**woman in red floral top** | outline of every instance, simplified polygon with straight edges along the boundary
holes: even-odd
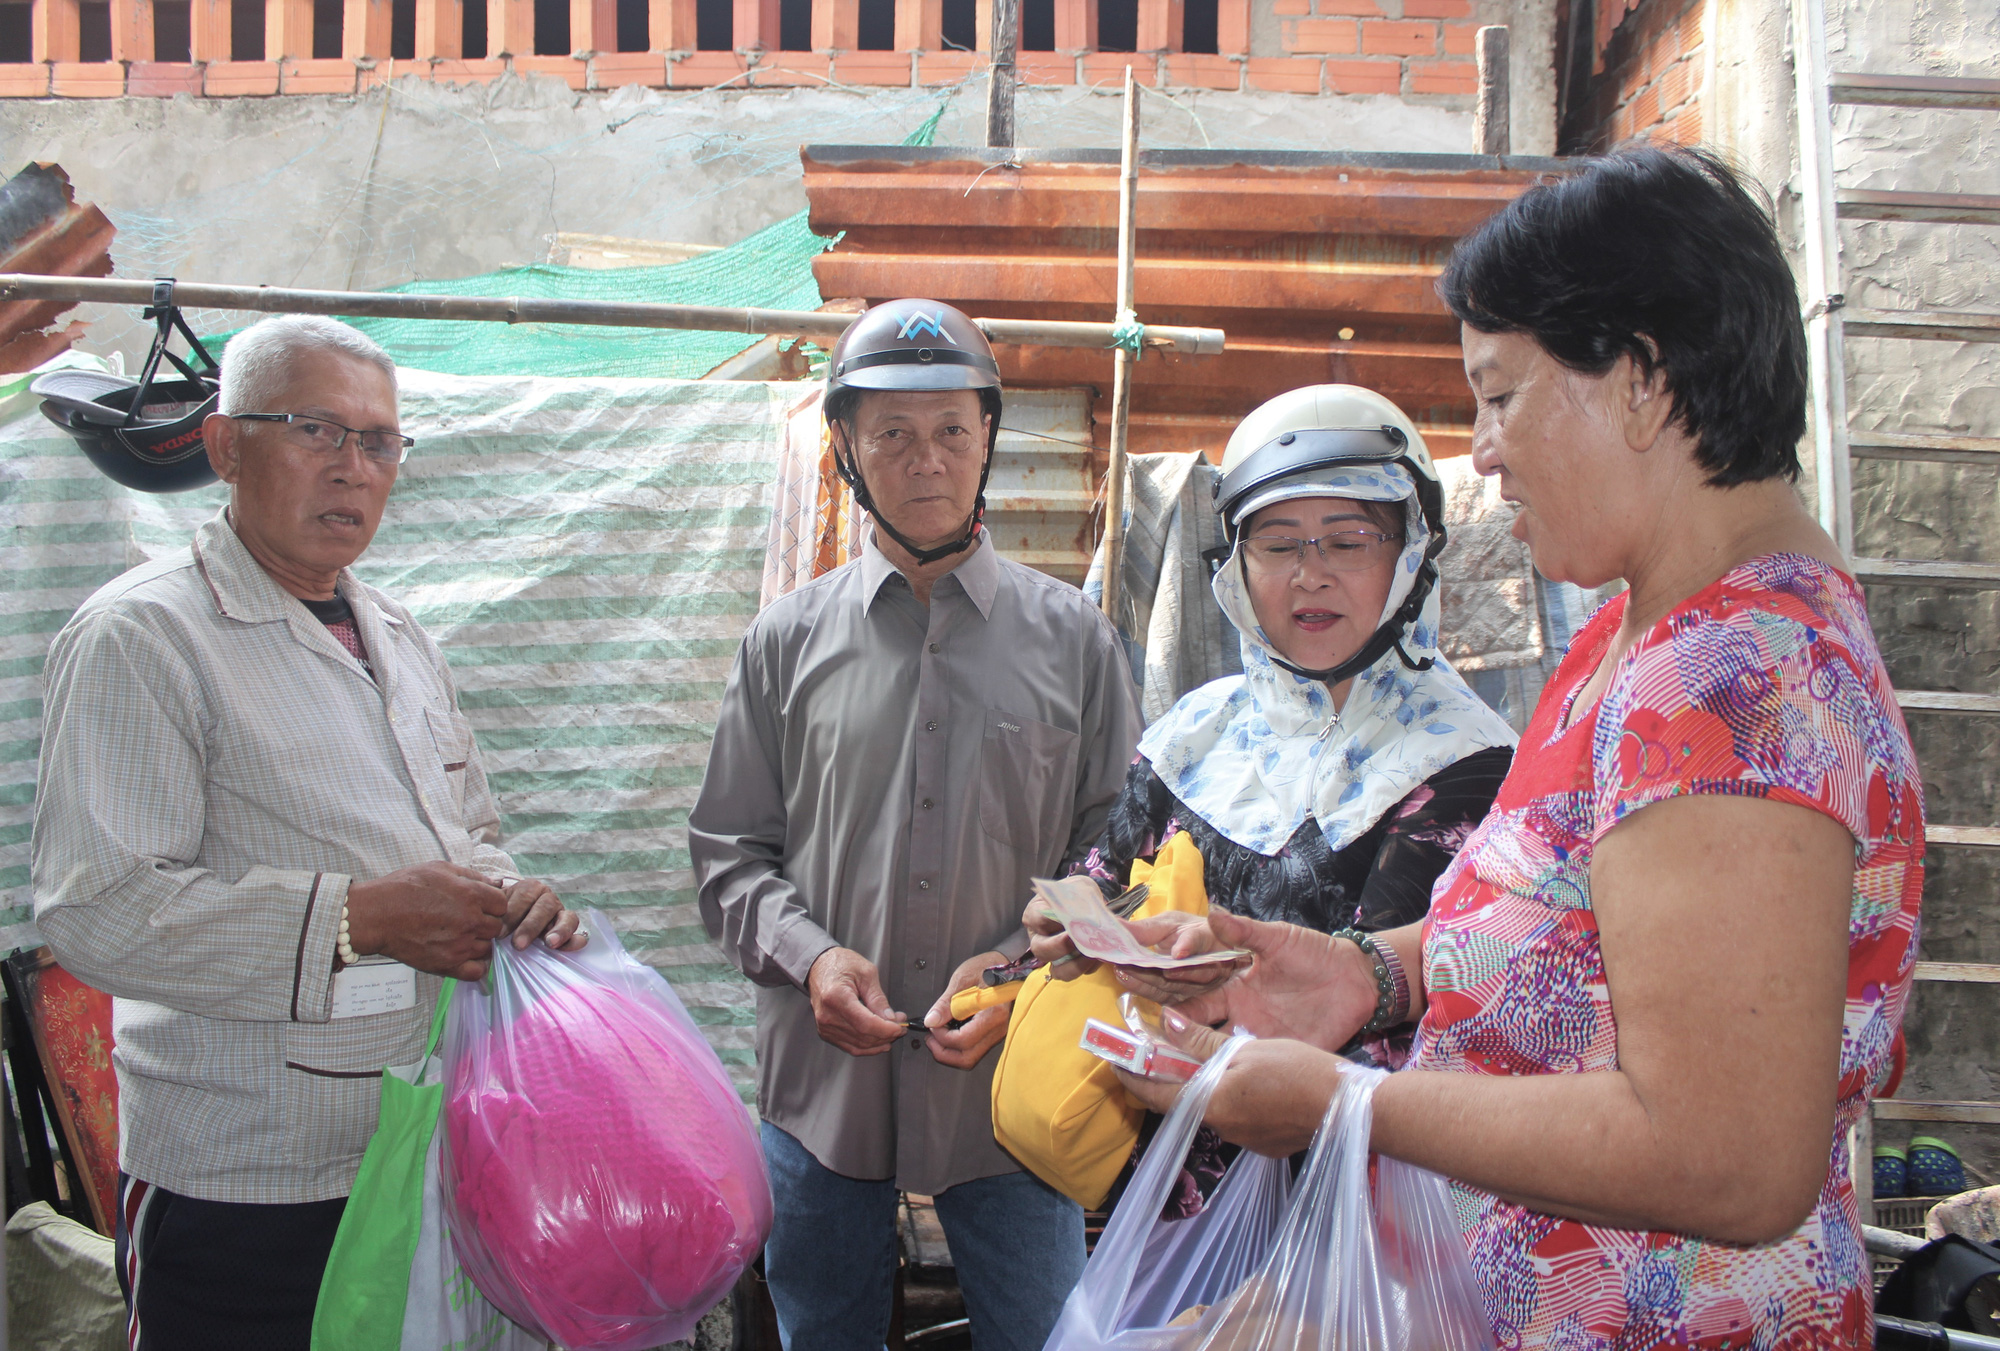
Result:
[[[1795,288],[1768,216],[1727,167],[1697,151],[1636,148],[1526,194],[1459,247],[1441,288],[1462,323],[1466,368],[1479,402],[1474,463],[1497,476],[1543,574],[1587,586],[1629,584],[1580,633],[1538,708],[1492,811],[1438,883],[1426,921],[1385,936],[1408,976],[1408,1012],[1421,1018],[1414,1061],[1375,1095],[1376,1149],[1451,1176],[1476,1278],[1502,1348],[1824,1347],[1872,1345],[1871,1291],[1844,1139],[1888,1071],[1915,960],[1924,833],[1920,778],[1857,585],[1794,489],[1807,365]],[[1166,990],[1191,1018],[1181,1036],[1199,1050],[1217,1037],[1200,1024],[1242,1024],[1261,1035],[1231,1062],[1207,1117],[1225,1138],[1276,1155],[1309,1142],[1341,1081],[1332,1051],[1377,1009],[1378,973],[1358,947],[1301,929],[1217,916],[1174,937],[1183,953],[1213,943],[1254,949],[1256,965],[1223,985]],[[1157,1084],[1127,1081],[1156,1107],[1172,1097]]]

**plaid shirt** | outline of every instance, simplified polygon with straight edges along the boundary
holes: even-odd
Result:
[[[66,969],[113,995],[123,1170],[180,1194],[224,1202],[298,1203],[346,1195],[376,1122],[381,1070],[419,1059],[441,981],[419,972],[415,1009],[331,1021],[336,934],[349,883],[436,859],[512,874],[512,861],[495,846],[499,817],[441,651],[401,605],[343,572],[339,580],[375,675],[257,564],[221,515],[201,527],[190,550],[131,571],[96,593],[69,622],[51,647],[32,859],[37,925]]]

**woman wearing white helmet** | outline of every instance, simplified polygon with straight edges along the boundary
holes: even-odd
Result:
[[[1507,770],[1516,735],[1438,655],[1437,555],[1444,544],[1439,480],[1419,432],[1395,404],[1376,392],[1349,385],[1319,385],[1289,392],[1262,405],[1239,425],[1226,448],[1218,497],[1232,550],[1214,578],[1213,594],[1240,634],[1243,671],[1190,692],[1146,732],[1100,843],[1084,864],[1111,895],[1125,887],[1134,858],[1151,856],[1177,832],[1189,832],[1202,852],[1210,904],[1256,919],[1285,921],[1358,938],[1421,919],[1433,884],[1490,805]],[[1408,1041],[1386,1022],[1363,1029],[1371,1058],[1397,1064]],[[1068,952],[1067,941],[1031,908],[1027,922],[1044,957]]]

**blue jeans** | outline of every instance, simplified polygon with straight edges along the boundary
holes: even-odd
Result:
[[[766,1122],[761,1131],[775,1202],[774,1225],[765,1249],[765,1269],[785,1351],[882,1351],[889,1329],[898,1256],[895,1182],[855,1180],[826,1169],[790,1134]],[[1014,1173],[962,1183],[934,1197],[968,1313],[975,1351],[1041,1351],[1086,1261],[1081,1208],[1027,1173]]]

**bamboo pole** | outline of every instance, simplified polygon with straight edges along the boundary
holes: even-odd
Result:
[[[307,290],[178,282],[174,290],[174,302],[184,308],[478,322],[541,323],[776,334],[831,342],[857,317],[847,313],[537,299]],[[154,292],[153,281],[0,273],[0,303],[49,300],[150,306]],[[1114,324],[1010,319],[975,319],[992,343],[1104,349],[1113,342]],[[1146,331],[1147,345],[1187,354],[1208,355],[1223,351],[1225,332],[1209,328],[1150,326]],[[1130,294],[1129,258],[1120,294]]]
[[[1124,522],[1132,366],[1136,356],[1127,348],[1119,345],[1114,354],[1114,382],[1106,492],[1104,585],[1102,601],[1104,614],[1117,626],[1122,595]],[[1123,133],[1119,206],[1117,324],[1128,325],[1134,322],[1133,291],[1136,220],[1137,163],[1140,117],[1138,88],[1129,65],[1125,68]]]
[[[1017,74],[1016,69],[1020,23],[1021,0],[994,0],[992,11],[992,33],[986,130],[988,147],[1012,148],[1016,143],[1015,116]]]

